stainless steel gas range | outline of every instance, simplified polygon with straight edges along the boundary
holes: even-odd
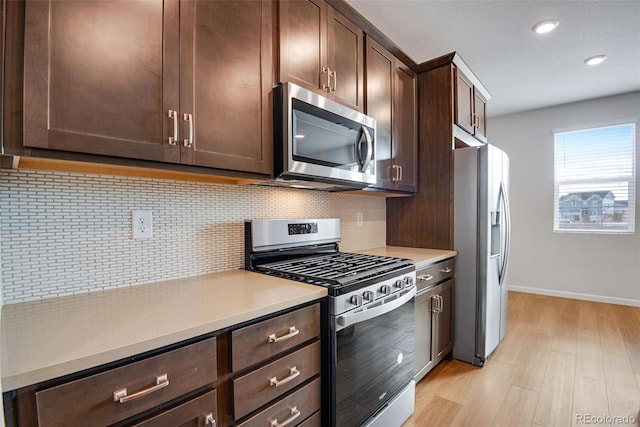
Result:
[[[414,330],[415,268],[411,260],[389,257],[339,252],[340,219],[303,219],[298,220],[254,220],[245,222],[245,266],[248,270],[327,287],[329,297],[323,302],[322,317],[323,367],[322,371],[323,393],[323,426],[340,427],[371,426],[389,427],[400,426],[414,410],[415,386],[413,380],[415,343]]]

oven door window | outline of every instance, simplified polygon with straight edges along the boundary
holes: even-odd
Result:
[[[375,413],[393,396],[410,382],[413,376],[415,343],[414,328],[414,297],[411,300],[398,308],[387,313],[351,326],[336,332],[337,353],[336,368],[336,400],[337,426],[348,427],[360,425]]]
[[[367,158],[367,144],[363,129],[364,127],[372,138],[374,130],[356,122],[293,98],[292,103],[292,160],[356,172],[362,172],[362,168]]]

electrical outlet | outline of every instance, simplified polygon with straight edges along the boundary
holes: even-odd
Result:
[[[358,227],[362,227],[363,225],[363,213],[361,212],[357,212],[357,225]]]
[[[153,238],[153,232],[152,211],[137,210],[132,212],[132,221],[133,239],[149,239]]]

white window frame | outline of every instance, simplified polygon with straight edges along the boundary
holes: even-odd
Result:
[[[635,234],[635,226],[636,214],[635,210],[637,203],[637,180],[638,142],[640,138],[638,131],[638,119],[634,118],[624,120],[602,123],[572,128],[553,129],[553,153],[554,175],[553,181],[554,189],[553,232],[563,234],[604,234],[627,235]],[[633,174],[632,179],[627,180],[621,179],[615,180],[621,182],[628,181],[629,201],[628,210],[633,212],[630,218],[631,226],[626,230],[570,229],[563,229],[559,227],[560,223],[560,205],[559,200],[560,194],[559,189],[560,185],[583,184],[600,184],[613,182],[611,178],[574,179],[576,180],[565,179],[559,182],[556,173],[556,134],[599,129],[607,127],[620,126],[625,125],[633,125],[635,135],[633,159]]]

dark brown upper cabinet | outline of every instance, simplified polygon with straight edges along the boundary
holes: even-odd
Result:
[[[359,27],[337,11],[323,0],[279,1],[280,25],[280,82],[292,82],[336,101],[360,112],[364,112],[364,33]]]
[[[483,94],[484,90],[472,83],[473,77],[469,77],[462,72],[462,68],[466,66],[459,62],[459,64],[451,68],[453,73],[452,79],[455,87],[455,99],[454,122],[456,125],[483,143],[487,143],[486,128],[486,106],[488,95]]]
[[[418,109],[419,113],[418,132],[418,192],[412,197],[402,197],[388,198],[386,206],[387,232],[387,244],[391,246],[404,246],[422,248],[454,249],[453,230],[454,197],[453,166],[453,149],[458,147],[477,146],[486,143],[456,123],[456,112],[460,118],[465,115],[460,113],[463,108],[473,112],[476,93],[483,106],[490,95],[456,52],[429,61],[418,66]],[[483,116],[479,129],[485,129],[486,123]],[[458,80],[460,70],[466,79]],[[477,112],[480,107],[475,106]]]
[[[417,86],[415,73],[377,42],[367,37],[366,42],[366,96],[367,114],[376,119],[376,157],[377,165],[376,172],[377,180],[375,188],[414,193],[417,189]]]
[[[121,1],[27,1],[25,8],[24,127],[23,146],[173,163],[268,174],[272,172],[272,130],[270,92],[275,80],[273,58],[275,6],[272,1],[219,2],[183,0]]]

